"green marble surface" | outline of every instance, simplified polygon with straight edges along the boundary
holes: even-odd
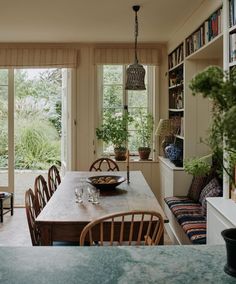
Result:
[[[0,247],[0,283],[33,283],[91,283],[125,283],[129,284],[134,283],[156,283],[160,284],[165,283],[179,283],[183,284],[206,283],[236,283],[236,279],[224,273],[223,269],[226,262],[226,253],[225,246],[168,246],[146,247],[42,247],[16,247]]]

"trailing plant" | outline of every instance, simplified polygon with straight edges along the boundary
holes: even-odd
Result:
[[[208,143],[221,166],[223,168],[230,178],[231,182],[234,182],[233,168],[236,163],[236,91],[236,69],[232,69],[231,72],[225,72],[220,68],[216,66],[211,66],[195,76],[192,80],[189,87],[193,91],[193,95],[200,93],[205,97],[210,98],[213,102],[212,121]],[[222,151],[227,153],[225,164],[222,158]]]

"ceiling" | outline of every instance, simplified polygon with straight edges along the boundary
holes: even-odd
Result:
[[[1,1],[0,18],[0,42],[104,42],[134,42],[134,13],[132,9],[133,4],[142,6],[138,12],[139,30],[138,42],[167,42],[171,37],[184,23],[201,4],[202,2],[211,0],[106,0],[7,0]]]

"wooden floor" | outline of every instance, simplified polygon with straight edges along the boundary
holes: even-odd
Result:
[[[0,246],[31,246],[31,241],[25,212],[25,208],[15,208],[14,210],[14,214],[12,217],[9,212],[8,214],[4,215],[4,222],[0,224]],[[167,233],[165,233],[164,240],[164,244],[167,245],[171,245],[172,243]]]

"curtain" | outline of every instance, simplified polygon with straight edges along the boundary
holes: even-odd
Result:
[[[96,47],[94,51],[94,64],[129,64],[134,63],[134,48],[129,47],[119,48],[113,47],[115,48],[109,47]],[[147,48],[149,47],[145,48],[138,48],[137,51],[137,56],[140,64],[155,65],[157,66],[160,65],[160,60],[161,56],[160,55],[161,51],[159,47],[155,47]]]
[[[78,51],[76,48],[60,47],[27,47],[1,46],[0,44],[0,68],[12,68],[10,67],[17,68],[48,68],[52,67],[59,68],[75,68],[78,64]]]

